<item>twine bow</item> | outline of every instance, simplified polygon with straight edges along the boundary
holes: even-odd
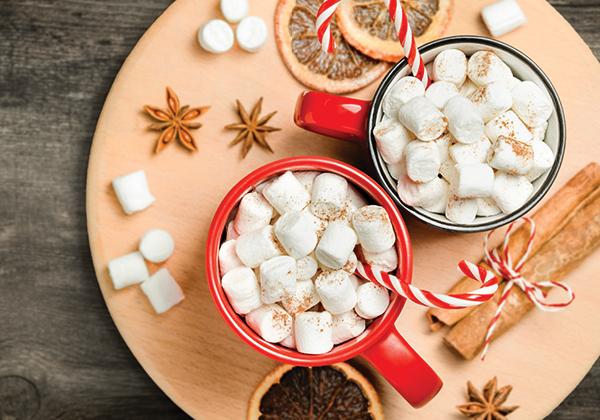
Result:
[[[571,303],[575,297],[574,293],[569,286],[555,281],[548,281],[530,282],[521,275],[521,270],[528,258],[531,251],[536,231],[535,222],[529,217],[522,218],[529,226],[529,237],[526,250],[522,257],[514,264],[509,251],[510,247],[509,243],[516,221],[510,224],[505,235],[501,252],[497,249],[489,250],[488,242],[495,230],[490,231],[486,236],[484,242],[486,260],[492,269],[507,282],[503,290],[495,313],[489,324],[485,337],[485,343],[482,353],[481,359],[484,360],[491,343],[493,333],[509,296],[514,286],[520,288],[537,308],[546,312],[553,312],[560,311]],[[559,288],[566,292],[566,299],[554,303],[546,301],[547,293],[544,288]]]

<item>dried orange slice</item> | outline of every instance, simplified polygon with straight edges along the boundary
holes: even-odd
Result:
[[[373,58],[390,62],[396,62],[404,57],[404,52],[398,40],[394,25],[390,18],[384,0],[345,0],[338,8],[337,13],[338,25],[345,39],[354,47],[363,53]],[[412,30],[418,45],[424,44],[441,36],[449,23],[451,16],[453,0],[401,0],[401,4],[407,15]]]
[[[389,68],[386,63],[370,58],[349,45],[343,38],[337,26],[335,16],[332,22],[332,33],[337,44],[335,52],[329,54],[322,52],[315,28],[316,14],[322,0],[280,0],[275,13],[275,35],[279,51],[286,65],[295,78],[308,87],[332,93],[345,93],[357,90],[371,83],[384,73]]]
[[[378,420],[383,419],[383,410],[378,396],[371,384],[355,369],[345,363],[341,363],[328,366],[309,368],[284,365],[277,368],[267,376],[257,388],[251,398],[247,416],[247,420],[285,419],[289,420],[320,419],[337,419]]]

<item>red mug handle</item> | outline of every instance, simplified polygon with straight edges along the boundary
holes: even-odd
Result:
[[[297,101],[294,118],[295,123],[300,127],[316,133],[344,140],[357,141],[362,141],[366,139],[367,125],[371,102],[363,100],[335,95],[323,92],[309,91],[301,94]]]
[[[413,407],[418,408],[424,405],[436,396],[443,384],[440,378],[434,371],[415,351],[400,334],[394,326],[387,336],[368,348],[362,355],[365,359],[375,367],[379,372]]]

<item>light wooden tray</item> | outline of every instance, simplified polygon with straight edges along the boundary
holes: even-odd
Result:
[[[98,122],[89,162],[87,192],[88,231],[99,285],[117,327],[136,358],[160,388],[184,410],[195,418],[240,419],[245,415],[247,401],[255,386],[277,364],[241,342],[221,319],[210,298],[204,275],[204,246],[211,217],[224,194],[245,173],[272,160],[292,155],[313,154],[334,157],[359,166],[365,162],[358,146],[316,136],[296,128],[291,120],[295,99],[303,87],[290,76],[278,55],[271,30],[267,46],[255,56],[236,49],[219,57],[202,52],[195,42],[196,29],[208,19],[218,17],[217,1],[178,0],[155,22],[131,53],[115,81]],[[447,418],[456,413],[454,406],[463,402],[468,378],[479,386],[496,374],[501,384],[515,385],[509,403],[522,405],[511,418],[531,419],[544,417],[568,395],[585,374],[600,354],[600,323],[596,322],[600,302],[599,253],[592,255],[568,278],[578,295],[574,304],[561,314],[531,313],[522,323],[493,344],[486,363],[461,361],[443,347],[440,333],[429,333],[422,308],[407,304],[397,324],[400,331],[441,376],[446,384],[435,400],[423,409],[414,410],[359,359],[355,361],[380,391],[388,418]],[[502,38],[530,55],[547,72],[560,93],[568,120],[568,139],[565,161],[553,191],[589,161],[600,159],[600,87],[600,66],[579,36],[545,0],[521,1],[530,22],[524,27]],[[166,264],[183,288],[187,300],[163,316],[156,316],[138,286],[117,292],[112,287],[106,270],[108,260],[134,250],[143,231],[156,227],[168,229],[175,237],[176,253]],[[456,262],[465,257],[477,260],[482,252],[482,234],[464,235],[444,233],[407,219],[414,246],[416,285],[444,292],[457,279]],[[149,120],[140,112],[144,104],[164,106],[166,85],[176,90],[183,104],[213,106],[202,119],[204,127],[194,133],[201,151],[192,155],[174,143],[157,156],[152,153],[157,135],[146,130]],[[260,96],[265,96],[263,111],[279,110],[271,122],[284,130],[270,136],[274,156],[254,147],[246,160],[240,160],[239,149],[227,147],[234,133],[223,130],[223,126],[237,119],[233,104],[237,98],[250,108]],[[142,213],[125,217],[109,184],[114,177],[139,169],[145,169],[157,203]],[[483,4],[477,0],[459,0],[447,34],[486,34],[478,14]],[[251,1],[251,12],[272,23],[276,0]],[[355,95],[367,99],[375,90],[374,84]]]

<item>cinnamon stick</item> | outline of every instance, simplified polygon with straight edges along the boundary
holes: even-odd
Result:
[[[586,203],[554,237],[543,245],[535,255],[527,260],[521,271],[522,275],[529,281],[538,281],[547,280],[562,281],[567,274],[583,259],[594,251],[600,244],[600,187],[591,196]],[[444,338],[446,344],[466,359],[472,359],[482,350],[486,333],[489,323],[496,311],[501,293],[499,290],[492,301],[487,302],[474,310],[467,316],[455,325]],[[534,306],[525,293],[517,287],[513,287],[497,323],[491,340],[494,340],[519,322]]]
[[[600,186],[600,167],[598,163],[592,162],[582,169],[538,209],[532,218],[536,224],[537,230],[530,256],[533,256],[544,244],[558,233],[571,219],[576,212],[586,203],[586,199]],[[445,325],[452,326],[469,314],[475,308],[466,308],[455,310],[432,309],[427,312],[431,330],[436,331]],[[515,231],[511,237],[510,246],[510,254],[514,262],[520,259],[525,252],[529,235],[529,226],[522,226]],[[447,293],[463,293],[476,289],[479,285],[476,281],[467,277],[462,277]],[[482,258],[479,264],[485,265]]]

